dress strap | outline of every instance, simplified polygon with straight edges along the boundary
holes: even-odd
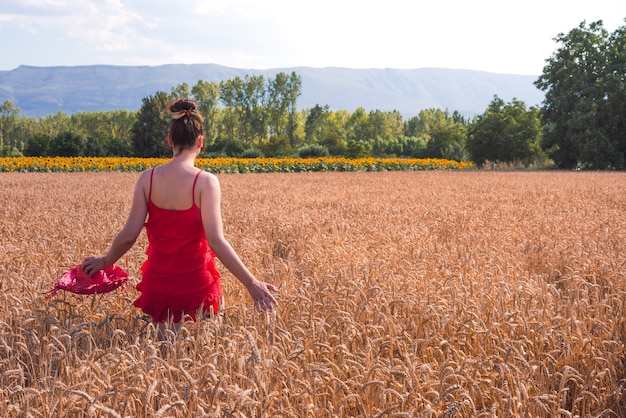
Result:
[[[202,171],[201,169],[196,175],[196,177],[195,177],[192,189],[192,201],[194,204],[195,206],[195,186],[197,182],[198,178]]]
[[[149,191],[148,201],[151,201],[151,199],[152,186],[153,174],[155,169],[154,166],[151,170],[150,180],[150,184]]]

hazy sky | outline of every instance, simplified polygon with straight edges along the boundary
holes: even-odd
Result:
[[[232,67],[256,69],[295,67],[401,68],[406,69],[433,67],[477,70],[500,73],[537,75],[542,72],[545,62],[558,47],[553,38],[561,32],[566,33],[581,23],[602,20],[609,33],[626,24],[626,0],[429,0],[319,0],[313,1],[285,0],[3,0],[0,6],[0,70],[11,70],[20,65],[49,66],[67,66],[100,64],[123,65],[143,65],[211,63]]]

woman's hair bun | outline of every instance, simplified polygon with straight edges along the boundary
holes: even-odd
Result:
[[[180,98],[182,99],[177,99],[172,102],[168,108],[170,112],[174,113],[187,111],[189,112],[197,110],[197,104],[194,100],[187,98]]]

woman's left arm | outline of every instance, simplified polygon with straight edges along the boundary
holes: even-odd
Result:
[[[279,291],[274,285],[258,280],[248,269],[241,260],[238,255],[224,236],[220,205],[221,193],[219,182],[213,174],[203,173],[201,177],[201,195],[200,204],[203,224],[208,243],[214,253],[226,268],[245,286],[253,300],[255,308],[259,311],[274,311],[277,306],[277,301],[271,292]]]

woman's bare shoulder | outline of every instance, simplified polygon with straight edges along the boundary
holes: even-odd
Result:
[[[205,171],[201,171],[198,181],[200,185],[200,187],[205,189],[208,188],[212,189],[213,188],[218,188],[219,190],[219,181],[216,175],[213,174]]]
[[[152,168],[144,170],[140,173],[138,178],[136,182],[137,185],[142,185],[149,184],[151,174],[153,169]]]

